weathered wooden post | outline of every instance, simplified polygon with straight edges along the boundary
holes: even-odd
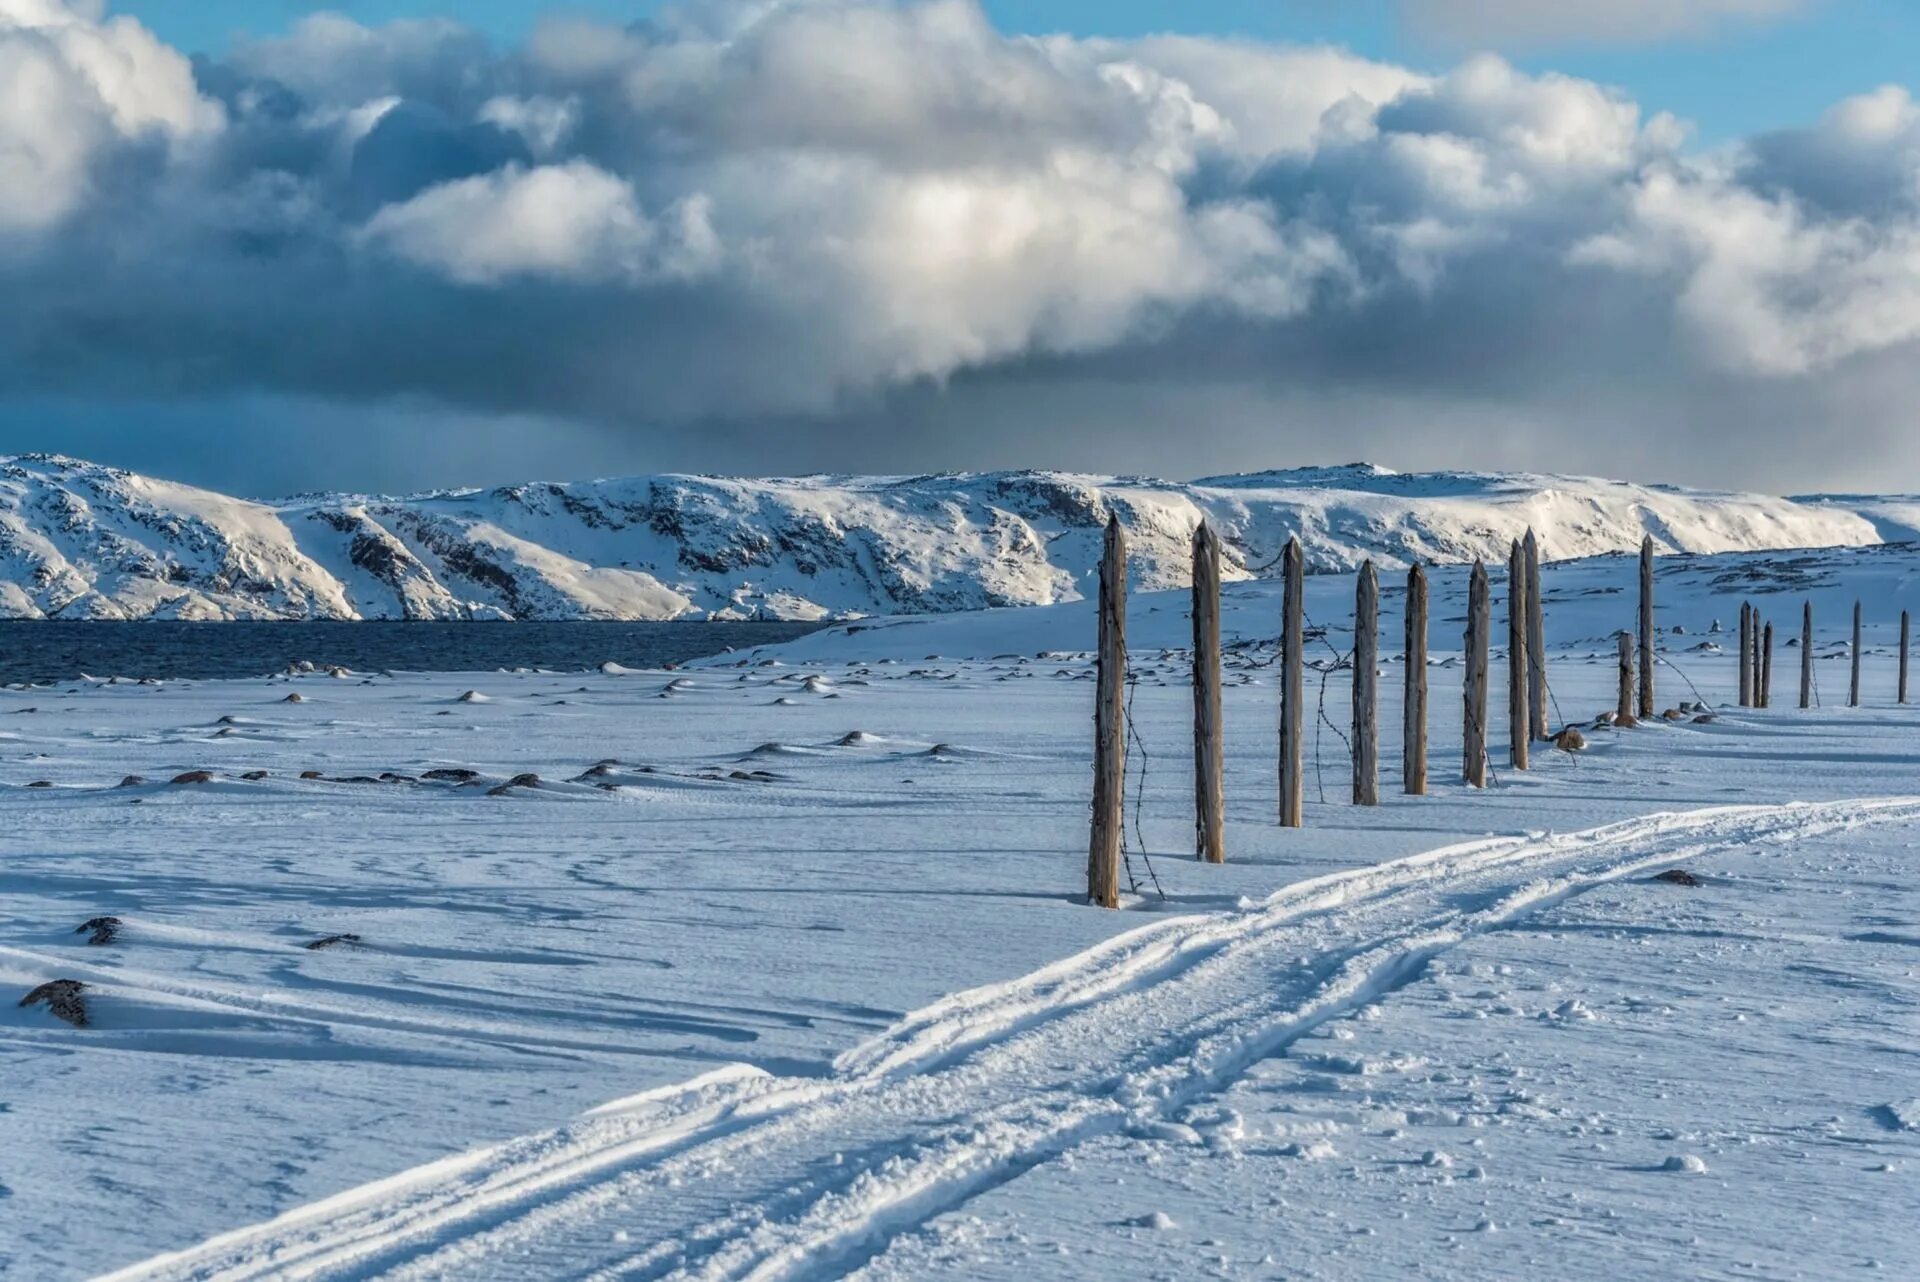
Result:
[[[1116,514],[1107,527],[1100,571],[1096,711],[1095,777],[1088,878],[1088,899],[1101,907],[1118,908],[1124,806],[1125,744],[1124,734],[1126,655],[1125,642],[1126,538]]]
[[[1428,629],[1429,589],[1424,569],[1416,562],[1408,573],[1404,647],[1405,659],[1403,717],[1403,788],[1407,795],[1424,795],[1427,790],[1427,767]]]
[[[1354,625],[1355,631],[1353,684],[1352,689],[1353,777],[1352,800],[1354,805],[1375,806],[1379,804],[1378,773],[1378,577],[1370,558],[1362,565],[1356,589]]]
[[[1209,863],[1225,862],[1224,839],[1223,726],[1221,716],[1221,625],[1220,621],[1221,545],[1217,536],[1203,519],[1195,532],[1193,543],[1192,602],[1196,821],[1196,855]]]
[[[1538,539],[1530,526],[1523,542],[1527,577],[1527,632],[1529,671],[1529,706],[1531,714],[1531,730],[1533,738],[1544,741],[1550,738],[1548,710],[1548,685]]]
[[[1742,601],[1739,619],[1739,658],[1738,705],[1744,708],[1753,704],[1752,671],[1753,612],[1750,604]]]
[[[1897,700],[1900,705],[1908,704],[1908,693],[1910,620],[1908,611],[1902,610],[1900,618],[1900,636],[1898,670]]]
[[[1653,668],[1655,660],[1653,543],[1650,534],[1643,537],[1640,555],[1639,579],[1640,589],[1639,620],[1640,681],[1638,715],[1643,721],[1655,716],[1655,685]]]
[[[1470,579],[1467,628],[1465,641],[1463,767],[1463,779],[1468,785],[1484,788],[1487,782],[1487,753],[1486,746],[1488,662],[1490,623],[1490,593],[1484,562],[1476,560]]]
[[[1803,626],[1801,640],[1801,671],[1799,707],[1804,710],[1812,707],[1813,648],[1813,618],[1810,601],[1803,603]]]
[[[1510,763],[1517,770],[1529,770],[1529,745],[1532,735],[1532,719],[1529,711],[1528,684],[1528,594],[1526,561],[1519,541],[1515,540],[1510,551],[1508,605],[1508,698],[1510,749]]]
[[[1760,661],[1760,673],[1758,681],[1758,706],[1763,709],[1770,707],[1771,671],[1774,632],[1772,623],[1768,622],[1764,625]]]
[[[1304,557],[1297,537],[1290,538],[1283,555],[1283,658],[1279,797],[1280,825],[1299,828],[1303,822],[1303,767]]]
[[[1621,726],[1632,726],[1638,723],[1633,710],[1634,682],[1633,634],[1623,628],[1617,635],[1618,649],[1618,693],[1615,714],[1615,724]]]
[[[1852,624],[1850,689],[1848,707],[1858,707],[1860,702],[1862,635],[1862,611],[1861,604],[1857,599],[1853,608]]]

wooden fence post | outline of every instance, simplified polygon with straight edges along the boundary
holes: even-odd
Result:
[[[1407,795],[1424,795],[1427,790],[1427,715],[1428,675],[1427,671],[1429,590],[1425,570],[1417,563],[1410,568],[1408,577],[1404,649],[1405,657],[1403,720],[1403,787]]]
[[[1898,673],[1897,700],[1900,705],[1908,704],[1908,692],[1910,620],[1908,611],[1903,610],[1900,619],[1900,635]]]
[[[1126,654],[1125,644],[1126,538],[1116,514],[1107,527],[1100,571],[1094,799],[1090,843],[1088,894],[1091,902],[1106,908],[1118,908],[1124,808],[1125,745],[1124,733]]]
[[[1490,624],[1490,592],[1484,563],[1476,559],[1470,580],[1465,648],[1463,754],[1463,778],[1468,785],[1483,788],[1487,785],[1487,753],[1486,746],[1488,661]]]
[[[1283,555],[1283,658],[1279,795],[1280,825],[1299,828],[1303,822],[1303,765],[1304,557],[1297,537],[1290,538]]]
[[[1632,726],[1638,723],[1633,710],[1634,682],[1633,634],[1623,628],[1617,635],[1618,647],[1618,691],[1615,724],[1621,726]]]
[[[1352,687],[1353,777],[1352,800],[1354,805],[1375,806],[1379,804],[1378,773],[1378,577],[1370,558],[1361,568],[1356,589],[1354,624],[1355,630],[1353,683]]]
[[[1545,741],[1550,738],[1548,707],[1549,696],[1538,539],[1530,526],[1523,542],[1527,579],[1527,636],[1529,668],[1529,702],[1532,738]]]
[[[1801,670],[1799,707],[1804,710],[1812,707],[1813,647],[1813,617],[1810,601],[1803,603],[1803,624],[1801,640]]]
[[[1639,581],[1640,587],[1639,620],[1640,681],[1638,714],[1641,720],[1650,720],[1655,714],[1655,688],[1654,673],[1655,651],[1654,628],[1655,624],[1653,555],[1653,544],[1650,534],[1643,537],[1640,555]]]
[[[1774,632],[1772,623],[1768,622],[1764,626],[1760,662],[1760,673],[1758,681],[1758,706],[1763,709],[1770,707],[1771,671]]]
[[[1509,561],[1508,622],[1508,698],[1510,749],[1510,764],[1517,770],[1529,770],[1529,745],[1532,735],[1532,721],[1528,704],[1528,590],[1526,561],[1519,540],[1514,540]]]
[[[1195,828],[1197,857],[1216,864],[1225,862],[1224,841],[1223,729],[1221,717],[1221,628],[1220,623],[1221,545],[1217,536],[1203,519],[1195,532],[1193,543],[1192,603],[1194,686],[1195,782],[1196,801]]]
[[[1862,635],[1862,605],[1857,599],[1853,606],[1851,653],[1851,671],[1849,701],[1848,707],[1859,707],[1860,699]]]
[[[1738,705],[1743,708],[1751,706],[1753,701],[1752,672],[1753,611],[1750,604],[1742,601],[1739,619],[1739,652]]]

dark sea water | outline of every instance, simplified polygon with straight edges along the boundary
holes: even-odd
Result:
[[[180,679],[258,676],[300,660],[367,671],[476,671],[523,667],[582,671],[610,661],[629,667],[649,668],[792,639],[817,629],[817,624],[766,622],[230,622],[200,623],[161,621],[127,622],[0,621],[0,682],[59,681],[83,675]]]

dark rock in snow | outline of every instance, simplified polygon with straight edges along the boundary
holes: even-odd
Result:
[[[117,786],[121,788],[128,788],[142,786],[146,784],[147,780],[142,776],[130,774],[124,777],[122,781]]]
[[[75,929],[74,934],[91,934],[87,942],[91,946],[102,946],[111,944],[116,941],[119,930],[123,924],[119,918],[110,916],[101,916],[89,920]]]
[[[470,769],[460,768],[436,768],[425,771],[422,777],[430,781],[445,782],[467,783],[479,778],[479,772]]]
[[[83,996],[87,986],[78,980],[60,979],[42,984],[27,994],[18,1004],[23,1009],[42,1004],[56,1017],[77,1028],[87,1028],[90,1023],[90,1016]]]
[[[183,773],[175,777],[169,782],[173,785],[202,785],[214,782],[215,777],[212,772],[204,770],[196,770]]]
[[[326,936],[308,943],[304,947],[310,951],[319,951],[329,949],[343,944],[348,945],[358,944],[362,942],[362,936],[352,933],[343,933]]]
[[[1696,876],[1682,869],[1671,869],[1655,875],[1653,880],[1686,887],[1697,887],[1702,884]]]

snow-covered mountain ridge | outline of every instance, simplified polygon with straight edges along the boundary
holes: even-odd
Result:
[[[1104,523],[1116,511],[1131,533],[1133,582],[1147,590],[1184,584],[1191,531],[1204,516],[1224,534],[1230,579],[1268,575],[1287,537],[1298,533],[1316,570],[1348,569],[1371,556],[1384,566],[1503,557],[1510,539],[1532,526],[1552,560],[1631,550],[1650,532],[1661,551],[1712,552],[1880,543],[1915,539],[1920,501],[1870,496],[1782,498],[1549,475],[1502,473],[1397,473],[1366,465],[1263,472],[1184,483],[1049,472],[1005,472],[920,476],[739,479],[670,475],[383,497],[328,493],[260,503],[60,456],[26,455],[0,459],[0,617],[252,619],[657,619],[713,617],[813,618],[945,611],[1077,600],[1092,583]]]

